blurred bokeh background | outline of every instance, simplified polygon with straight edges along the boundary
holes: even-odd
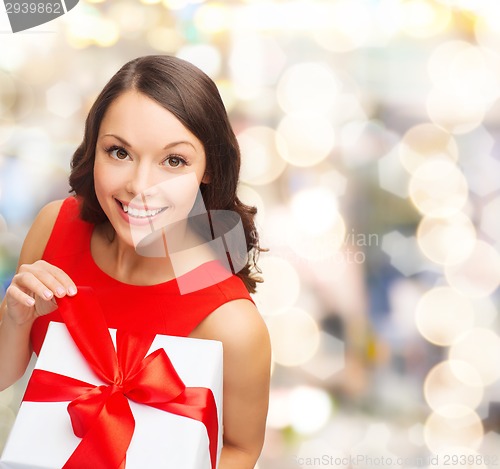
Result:
[[[82,0],[71,12],[56,20],[23,33],[11,34],[5,14],[0,25],[0,277],[3,293],[13,273],[23,238],[38,210],[48,201],[66,196],[70,157],[81,139],[85,115],[100,89],[122,64],[135,56],[162,53],[177,55],[196,64],[215,80],[227,107],[243,152],[240,198],[259,207],[258,224],[266,251],[259,260],[266,281],[254,297],[271,333],[274,361],[267,438],[258,469],[285,469],[323,467],[494,467],[500,465],[500,345],[498,312],[500,271],[500,149],[496,139],[500,129],[500,1],[496,0],[116,0],[98,1]],[[25,379],[0,394],[0,450],[4,445],[22,395]]]

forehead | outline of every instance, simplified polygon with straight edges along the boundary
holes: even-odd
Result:
[[[118,133],[125,138],[144,140],[152,139],[163,146],[173,140],[183,139],[202,147],[201,143],[193,133],[171,112],[149,97],[135,90],[128,90],[117,97],[109,106],[101,122],[99,134]]]

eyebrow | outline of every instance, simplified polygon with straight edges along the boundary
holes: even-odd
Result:
[[[191,146],[192,148],[196,150],[195,146],[190,142],[185,140],[180,140],[182,141],[177,141],[171,142],[164,146],[163,149],[166,150],[179,145],[184,144]],[[126,140],[119,136],[114,134],[104,134],[103,137],[109,136],[115,138],[124,144],[125,146],[132,147],[132,145],[126,141]]]

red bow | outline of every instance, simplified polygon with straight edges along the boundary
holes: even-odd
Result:
[[[155,335],[141,335],[117,330],[115,350],[100,307],[89,288],[81,287],[75,297],[58,299],[59,310],[73,339],[93,371],[106,385],[96,386],[73,378],[39,369],[34,370],[24,397],[24,401],[48,402],[71,401],[68,408],[75,436],[83,438],[62,469],[113,469],[124,468],[126,453],[134,432],[135,422],[128,399],[165,411],[200,421],[206,426],[210,444],[209,449],[212,469],[216,467],[218,429],[217,407],[211,389],[194,387],[186,388],[163,349],[159,349],[144,358],[152,343]]]

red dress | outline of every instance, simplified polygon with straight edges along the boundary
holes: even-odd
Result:
[[[63,203],[43,255],[42,259],[60,268],[70,276],[77,286],[89,286],[93,288],[104,312],[108,327],[132,330],[142,330],[159,334],[182,336],[188,336],[202,320],[224,303],[237,299],[245,299],[252,300],[242,280],[235,275],[228,276],[227,270],[217,261],[208,262],[183,275],[183,280],[191,276],[195,281],[208,278],[207,287],[188,293],[181,294],[176,279],[152,286],[139,286],[122,283],[102,271],[93,260],[90,249],[91,236],[95,225],[79,219],[79,201],[73,197],[68,197]],[[51,313],[36,320],[33,325],[31,335],[33,349],[38,355],[50,321],[64,322],[57,309]]]

